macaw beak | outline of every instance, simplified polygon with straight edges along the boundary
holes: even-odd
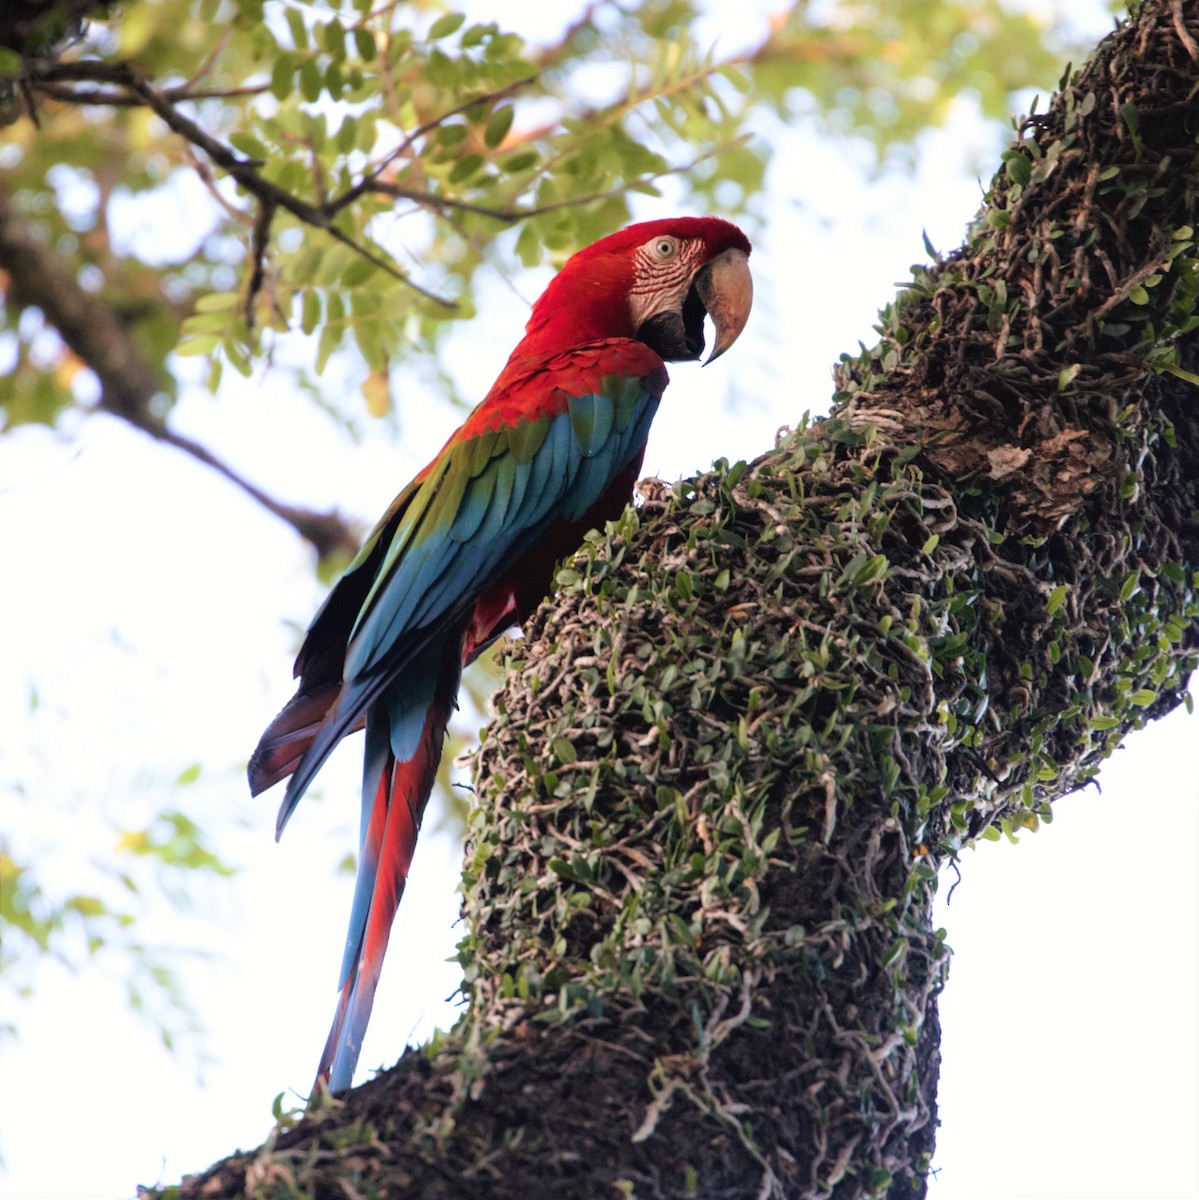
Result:
[[[693,287],[713,323],[716,337],[712,351],[703,365],[709,364],[725,352],[737,339],[746,325],[752,305],[753,287],[747,256],[742,250],[731,248],[716,256],[697,273]]]
[[[745,252],[731,247],[713,258],[695,273],[680,307],[660,310],[641,323],[635,335],[668,362],[699,360],[705,347],[704,317],[710,317],[715,328],[716,342],[707,362],[714,360],[734,343],[746,324],[752,303],[752,281]]]

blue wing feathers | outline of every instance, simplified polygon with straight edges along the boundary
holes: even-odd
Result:
[[[509,459],[512,470],[512,480],[508,505],[512,511],[518,511],[522,509],[532,472],[530,461],[519,462],[514,453]]]
[[[370,609],[355,629],[347,661],[347,676],[371,669],[407,631],[428,627],[450,611],[472,602],[480,582],[492,576],[498,565],[535,540],[546,522],[560,515],[573,522],[582,519],[643,443],[657,402],[642,388],[642,417],[616,431],[616,405],[608,396],[591,394],[580,401],[588,419],[579,423],[569,410],[549,420],[544,440],[525,467],[510,453],[502,453],[502,438],[485,434],[483,450],[470,446],[469,463],[481,470],[464,489],[456,512],[447,527],[433,519],[431,506],[414,515],[420,529],[405,530],[408,553],[381,573],[372,589]]]
[[[569,494],[579,459],[578,451],[569,417],[564,414],[554,419],[550,433],[541,452],[549,451],[550,459],[547,472],[545,501],[547,510],[553,500]]]
[[[365,734],[365,742],[361,799],[360,842],[361,853],[365,853],[369,821],[377,792],[378,784],[387,761],[390,744],[390,737],[386,722],[368,719]]]
[[[488,470],[473,480],[449,531],[449,537],[458,543],[466,542],[473,538],[486,516],[494,496],[497,477],[494,471]]]
[[[280,827],[332,748],[388,690],[388,682],[402,672],[406,694],[426,693],[409,672],[439,630],[463,617],[505,564],[520,558],[555,521],[580,522],[643,448],[661,394],[638,378],[607,377],[592,391],[568,399],[565,411],[539,422],[526,422],[450,445],[413,494],[394,507],[374,535],[381,540],[391,534],[385,549],[375,540],[358,558],[375,566],[374,578],[356,589],[365,595],[346,647],[343,687],[336,703],[291,780],[280,816]],[[397,711],[388,703],[396,759],[410,758],[421,731],[418,716],[428,705]]]
[[[408,762],[416,755],[427,711],[434,698],[437,676],[409,667],[403,675],[404,688],[394,687],[388,690],[384,700],[389,720],[391,749],[398,763]]]
[[[496,537],[501,536],[510,507],[515,514],[519,512],[518,506],[513,503],[513,497],[517,464],[510,454],[494,460],[492,465],[495,481],[490,505],[484,526],[484,537]]]

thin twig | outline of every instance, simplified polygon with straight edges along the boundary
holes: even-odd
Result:
[[[291,213],[304,223],[322,229],[397,280],[444,309],[453,311],[457,306],[454,301],[436,294],[419,284],[380,254],[368,249],[349,235],[331,225],[334,209],[309,203],[263,178],[256,160],[241,157],[231,148],[210,135],[194,121],[178,110],[170,100],[152,87],[127,64],[96,63],[89,60],[85,63],[55,64],[37,68],[32,77],[39,88],[45,80],[69,79],[89,80],[88,74],[79,68],[95,68],[90,81],[115,84],[137,97],[163,120],[170,129],[201,150],[241,186],[264,203]]]
[[[538,76],[532,75],[489,93],[483,93],[448,110],[437,117],[421,124],[406,134],[401,143],[386,155],[380,163],[340,196],[331,200],[327,207],[332,215],[339,211],[368,191],[383,172],[410,149],[417,139],[435,130],[448,119],[480,104],[493,103],[506,97],[535,81]]]
[[[36,100],[28,78],[21,77],[18,85],[30,119],[35,128],[40,130],[41,124],[37,109]]]
[[[274,207],[266,202],[260,202],[257,218],[254,224],[251,253],[252,268],[247,285],[243,309],[243,315],[247,330],[253,330],[255,322],[254,313],[255,302],[265,280],[265,261],[269,243],[270,231],[275,211]]]
[[[121,418],[155,439],[175,448],[215,471],[268,511],[290,525],[314,547],[322,558],[338,551],[357,551],[360,539],[354,530],[336,510],[321,513],[304,507],[289,505],[275,499],[240,474],[203,445],[171,429],[162,421],[147,411],[131,412],[112,408],[102,402],[99,408]]]
[[[236,206],[221,193],[211,171],[206,163],[196,155],[190,144],[183,141],[183,155],[212,198],[227,214],[230,218],[247,227],[254,225],[254,219],[251,214]]]
[[[261,95],[270,90],[270,83],[252,84],[225,88],[198,89],[182,88],[164,88],[161,94],[174,102],[210,99],[221,99]]]
[[[556,41],[544,47],[537,52],[535,60],[540,69],[558,65],[563,59],[575,37],[593,24],[595,14],[602,6],[602,0],[591,0],[574,21],[565,27]]]
[[[194,74],[185,83],[182,90],[189,91],[210,73],[218,58],[228,44],[229,34],[229,28],[225,28],[215,40],[211,49],[201,62]]]

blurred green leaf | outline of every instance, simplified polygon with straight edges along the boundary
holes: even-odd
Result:
[[[434,21],[427,34],[429,40],[438,40],[449,36],[461,27],[465,21],[465,14],[459,13],[448,13]]]

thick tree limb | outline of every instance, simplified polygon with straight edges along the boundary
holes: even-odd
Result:
[[[357,548],[358,534],[337,512],[319,513],[275,500],[198,443],[171,430],[167,423],[153,413],[153,401],[163,391],[159,378],[142,357],[127,327],[104,299],[82,287],[60,259],[19,216],[6,192],[0,187],[0,266],[7,274],[7,294],[10,304],[38,307],[74,353],[94,372],[101,386],[100,409],[137,427],[157,440],[169,444],[214,469],[265,508],[297,530],[323,556]]]
[[[937,866],[993,823],[1032,824],[1051,801],[1085,781],[1123,735],[1176,704],[1195,661],[1199,540],[1199,428],[1193,386],[1153,367],[1196,366],[1199,199],[1194,168],[1199,11],[1158,0],[1108,40],[1044,115],[1028,121],[965,248],[920,275],[887,314],[879,347],[843,364],[834,416],[789,436],[763,458],[672,488],[650,481],[644,505],[559,578],[562,593],[534,619],[479,756],[479,797],[465,872],[467,1013],[452,1033],[255,1150],[183,1183],[184,1197],[380,1194],[420,1197],[922,1197],[935,1128],[938,1043],[935,1000],[947,956],[928,921]]]

